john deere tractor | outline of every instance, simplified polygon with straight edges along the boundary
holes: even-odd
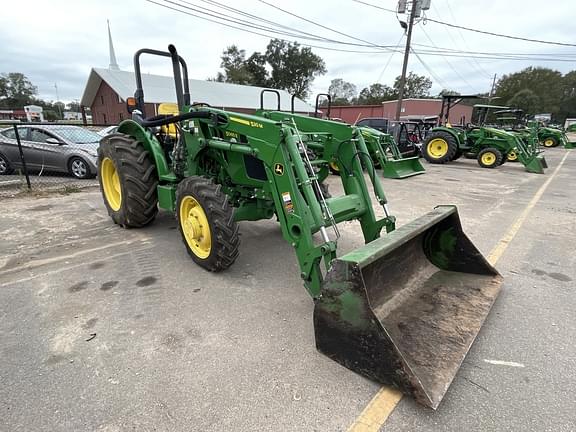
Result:
[[[368,157],[372,159],[372,167],[381,170],[384,178],[400,179],[425,173],[425,169],[421,164],[418,157],[403,157],[393,136],[370,127],[363,126],[358,128],[361,132],[367,152],[359,155],[360,159]],[[293,122],[301,131],[312,132],[332,133],[331,126],[334,122],[311,122],[309,116],[296,114],[294,110],[295,95],[291,100],[291,110],[289,114],[281,110],[280,94],[277,90],[265,89],[260,93],[260,110],[255,114],[270,118]],[[331,101],[331,96],[325,93],[321,93],[316,96],[314,118],[320,118],[320,108],[319,101],[323,98],[327,99],[325,117],[330,119]],[[264,96],[267,92],[276,96],[276,110],[264,110]],[[340,174],[340,165],[335,156],[329,157],[329,169],[334,174]],[[317,152],[324,153],[319,148]],[[327,158],[325,154],[321,158]]]
[[[469,123],[465,125],[453,126],[448,121],[450,109],[465,98],[475,98],[479,96],[448,96],[443,98],[442,110],[440,114],[440,126],[433,128],[426,138],[421,152],[428,162],[436,164],[443,164],[457,159],[463,155],[477,159],[479,165],[484,168],[495,168],[506,162],[509,153],[515,153],[518,159],[526,168],[527,172],[543,173],[547,165],[545,160],[537,148],[526,144],[516,134],[493,127],[482,126],[486,120],[489,110],[507,108],[490,105],[474,105],[480,126]]]
[[[440,206],[420,218],[396,229],[396,219],[391,213],[378,177],[363,174],[375,170],[360,128],[312,117],[298,119],[285,113],[270,113],[269,118],[221,110],[199,103],[191,104],[186,63],[171,44],[167,52],[141,48],[135,55],[136,93],[127,101],[133,118],[120,123],[118,132],[102,139],[98,153],[99,180],[106,208],[113,221],[124,227],[139,228],[151,224],[160,208],[175,215],[184,246],[194,262],[207,271],[223,271],[234,263],[240,252],[239,222],[276,218],[285,241],[294,249],[304,285],[314,300],[314,328],[317,349],[348,368],[377,381],[393,385],[428,406],[436,409],[460,366],[500,290],[501,277],[463,233],[455,206]],[[165,114],[146,117],[139,60],[143,54],[167,57],[172,61],[177,104],[174,108],[163,106]],[[339,222],[358,220],[366,245],[345,254],[338,254]],[[319,184],[332,160],[337,160],[343,195],[327,198]],[[382,208],[383,217],[377,217],[373,206]],[[320,157],[309,157],[315,150]]]
[[[533,120],[527,120],[524,116],[523,110],[519,109],[503,109],[495,112],[499,127],[505,130],[513,132],[517,134],[527,142],[527,138],[534,139],[543,146],[549,148],[561,145],[566,149],[576,148],[575,143],[570,141],[564,131],[553,127],[546,126],[541,122]]]

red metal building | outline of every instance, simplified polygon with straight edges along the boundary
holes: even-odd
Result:
[[[352,124],[364,118],[375,117],[387,118],[391,120],[395,118],[397,101],[386,101],[379,105],[360,105],[338,106],[331,106],[330,118],[339,118],[347,122]],[[436,116],[440,114],[442,99],[420,99],[410,98],[403,101],[401,113],[401,117],[414,116]],[[472,113],[472,107],[460,104],[453,107],[450,112],[449,122],[459,124],[463,119],[464,123],[470,122]]]

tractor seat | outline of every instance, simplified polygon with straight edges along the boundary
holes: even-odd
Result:
[[[179,110],[177,104],[173,103],[161,103],[158,107],[158,115],[179,115]],[[176,138],[177,134],[176,124],[169,124],[161,126],[162,133],[170,136]]]

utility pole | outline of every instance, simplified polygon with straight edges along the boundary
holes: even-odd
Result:
[[[494,75],[492,84],[491,89],[489,95],[489,100],[490,102],[494,94],[496,81],[497,74],[495,73]]]
[[[429,9],[430,5],[430,1],[422,0],[412,0],[410,15],[408,20],[406,45],[404,55],[402,71],[399,84],[399,90],[396,113],[395,120],[398,121],[401,114],[404,91],[406,79],[406,75],[410,49],[413,27],[415,18],[420,15],[420,11],[423,10]],[[406,6],[406,1],[400,0],[398,7],[398,12],[402,14]],[[403,23],[404,27],[407,24]]]
[[[59,102],[59,97],[57,83],[54,83],[54,86],[56,94],[56,102],[60,118],[62,118],[62,113]]]

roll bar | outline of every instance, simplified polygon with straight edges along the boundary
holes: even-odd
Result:
[[[280,93],[279,91],[272,89],[263,89],[260,93],[260,110],[264,110],[264,94],[267,93],[272,93],[276,95],[277,105],[277,111],[281,111],[281,104],[280,97],[281,99]]]
[[[315,108],[314,117],[318,117],[318,115],[319,101],[321,97],[325,97],[328,101],[327,117],[330,117],[331,105],[331,98],[330,94],[324,93],[318,93],[316,97],[315,104]]]
[[[141,111],[143,116],[145,116],[144,94],[140,62],[140,55],[146,54],[171,58],[173,69],[178,108],[181,112],[184,105],[190,105],[190,96],[188,75],[188,71],[186,63],[184,59],[178,55],[177,51],[174,45],[170,44],[168,47],[168,52],[145,48],[138,50],[134,56],[134,65],[136,81],[136,90],[134,94],[137,104],[138,109]]]

